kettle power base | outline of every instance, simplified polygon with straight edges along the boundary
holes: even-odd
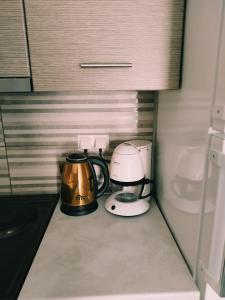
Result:
[[[115,194],[113,194],[106,200],[105,205],[105,209],[109,212],[116,215],[123,216],[135,216],[143,214],[149,210],[150,208],[150,204],[149,200],[143,199],[139,199],[135,201],[127,203],[123,202],[121,202],[115,199]]]
[[[71,216],[81,216],[89,214],[96,210],[98,208],[98,204],[97,201],[95,201],[91,203],[86,205],[80,206],[70,206],[63,203],[61,203],[60,210],[65,214]]]

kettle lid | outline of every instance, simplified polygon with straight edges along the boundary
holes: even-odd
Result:
[[[76,154],[72,154],[67,157],[66,156],[66,161],[72,163],[78,163],[86,161],[87,158],[86,157],[84,154],[74,153]]]

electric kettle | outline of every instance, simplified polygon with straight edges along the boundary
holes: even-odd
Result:
[[[109,177],[108,170],[106,162],[102,159],[98,157],[93,156],[87,157],[82,154],[72,154],[66,158],[66,162],[64,163],[62,172],[61,193],[61,206],[60,208],[62,212],[68,215],[76,216],[85,215],[90,213],[96,210],[98,206],[96,199],[102,195],[107,190],[109,182]],[[95,165],[99,166],[102,172],[104,178],[104,182],[99,189],[94,166]]]

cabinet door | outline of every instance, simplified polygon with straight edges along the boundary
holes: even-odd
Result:
[[[112,89],[121,90],[127,89],[136,90],[153,90],[177,88],[179,84],[179,77],[182,35],[183,0],[141,0],[137,1],[131,0],[25,0],[28,25],[28,29],[32,71],[34,88],[36,91],[59,90],[108,90]]]
[[[24,19],[23,6],[22,0],[0,0],[0,78],[2,77],[6,78],[11,77],[29,77],[29,69],[26,40]]]

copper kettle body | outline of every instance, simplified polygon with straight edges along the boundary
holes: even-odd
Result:
[[[64,163],[62,172],[61,193],[61,206],[60,208],[63,213],[74,216],[79,215],[85,215],[92,212],[97,209],[98,205],[96,199],[102,195],[106,191],[108,187],[109,181],[108,169],[105,161],[100,158],[96,157],[87,157],[81,154],[72,154],[66,158],[66,162]],[[100,188],[98,188],[98,184],[94,167],[93,168],[94,164],[100,166],[104,179],[104,181]]]

